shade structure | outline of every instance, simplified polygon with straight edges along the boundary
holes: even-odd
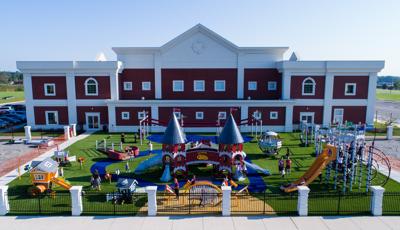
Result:
[[[237,126],[232,114],[230,114],[220,135],[218,139],[218,143],[221,144],[235,144],[244,143],[243,137],[242,136]]]
[[[184,132],[179,124],[178,120],[175,115],[174,113],[172,116],[172,117],[168,123],[168,125],[164,133],[164,135],[161,141],[162,144],[183,144],[187,142],[186,137]]]

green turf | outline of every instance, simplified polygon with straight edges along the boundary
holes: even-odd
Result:
[[[0,93],[0,104],[12,102],[19,101],[23,101],[24,99],[24,92],[22,91],[3,91],[1,92]],[[11,96],[13,98],[6,99],[2,99],[5,97],[9,97]]]
[[[376,94],[378,100],[383,100],[396,101],[400,101],[400,90],[393,90],[377,89]]]

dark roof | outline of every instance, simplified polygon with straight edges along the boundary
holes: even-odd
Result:
[[[122,189],[130,189],[133,185],[135,180],[133,179],[123,178],[119,178],[117,182],[117,183],[116,187]]]
[[[32,162],[32,167],[36,170],[44,172],[57,172],[59,164],[57,162],[50,158],[47,158],[45,159],[39,163],[36,161],[37,162]]]
[[[243,137],[242,136],[240,132],[232,115],[233,114],[230,114],[220,135],[218,139],[218,143],[221,144],[233,144],[244,143]]]
[[[187,142],[185,134],[180,126],[175,114],[173,114],[164,133],[164,135],[161,141],[162,144],[183,144]]]

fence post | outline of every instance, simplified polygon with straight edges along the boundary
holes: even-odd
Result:
[[[82,186],[73,186],[70,188],[71,200],[72,208],[71,213],[72,211],[72,216],[80,216],[83,211],[82,198]]]
[[[297,207],[298,215],[301,216],[307,216],[308,214],[308,197],[310,190],[307,186],[298,186],[298,200]]]
[[[231,190],[232,190],[230,186],[222,186],[222,215],[225,216],[230,216],[231,214]]]
[[[24,126],[25,134],[25,138],[27,142],[30,142],[32,138],[31,131],[31,126]]]
[[[372,195],[371,202],[371,214],[374,216],[381,216],[382,214],[383,195],[385,190],[383,187],[379,186],[371,186]]]
[[[0,186],[0,215],[6,215],[9,211],[9,202],[7,193],[8,187],[9,186]]]
[[[71,124],[72,132],[73,136],[77,136],[76,128],[76,124]]]
[[[392,140],[393,138],[393,127],[394,126],[390,125],[388,126],[387,127],[387,140]]]
[[[146,187],[146,191],[148,198],[148,216],[156,216],[157,214],[157,197],[156,199],[157,191],[157,186],[148,186]]]
[[[70,133],[70,126],[64,126],[64,136],[65,140],[69,140],[71,138]]]

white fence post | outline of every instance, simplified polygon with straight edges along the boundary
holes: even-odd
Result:
[[[65,140],[69,140],[71,136],[70,135],[70,127],[68,126],[64,126],[64,134]]]
[[[146,187],[146,191],[148,198],[148,216],[156,216],[157,214],[157,200],[156,196],[157,192],[157,186],[148,186]]]
[[[307,216],[308,214],[308,197],[310,190],[307,186],[298,186],[298,202],[297,207],[298,215],[301,216]]]
[[[8,188],[8,186],[0,186],[0,215],[4,216],[5,215],[9,212],[9,204],[7,192]]]
[[[73,136],[77,136],[76,128],[76,124],[71,124],[71,125]]]
[[[32,138],[31,131],[31,126],[24,126],[25,134],[25,138],[27,142],[30,142]]]
[[[231,192],[232,190],[230,186],[222,186],[222,215],[225,216],[230,216],[231,214]]]
[[[393,126],[389,125],[388,127],[387,125],[387,140],[392,140],[393,138]]]
[[[98,148],[98,140],[96,140],[95,143],[96,151]]]
[[[80,216],[83,211],[82,196],[82,186],[72,186],[70,189],[71,198],[72,210],[72,216]]]
[[[379,186],[371,186],[370,188],[372,192],[371,205],[371,214],[374,216],[381,216],[382,214],[383,195],[385,190],[383,187]]]

